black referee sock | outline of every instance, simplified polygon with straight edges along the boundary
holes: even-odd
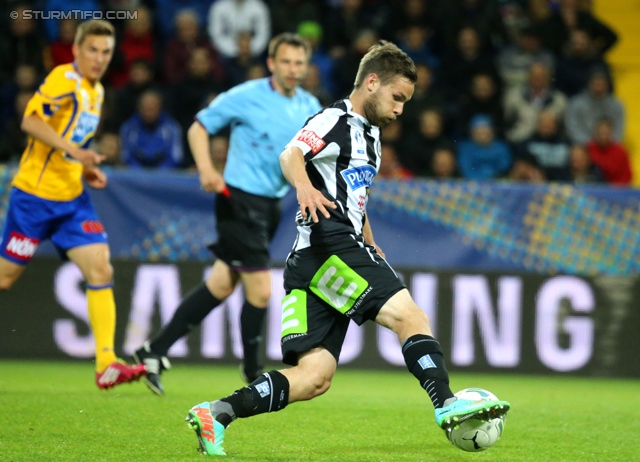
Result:
[[[151,341],[150,347],[153,352],[160,355],[166,355],[168,350],[175,342],[188,333],[196,326],[200,324],[205,317],[216,307],[222,302],[212,295],[204,282],[203,282],[188,293],[181,302],[170,321]]]
[[[421,385],[427,392],[432,401],[435,408],[441,408],[446,400],[454,396],[449,386],[449,380],[448,373],[445,366],[444,358],[438,341],[431,336],[418,334],[409,338],[402,344],[402,350],[405,362],[409,370],[419,381]]]
[[[245,301],[240,315],[241,332],[244,354],[244,370],[250,374],[255,372],[261,370],[262,366],[259,359],[259,352],[267,309],[265,308],[259,308]]]
[[[287,378],[278,371],[274,370],[262,375],[249,385],[218,401],[211,402],[211,408],[214,418],[226,427],[237,418],[245,418],[264,413],[280,411],[287,406],[289,395],[289,383]]]

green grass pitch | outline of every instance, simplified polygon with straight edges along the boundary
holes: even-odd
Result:
[[[465,453],[452,446],[435,424],[430,400],[413,377],[406,371],[363,371],[339,369],[328,393],[310,402],[293,404],[282,412],[235,421],[226,432],[226,460],[241,461],[536,461],[640,461],[638,446],[640,398],[640,382],[631,380],[499,375],[451,374],[451,383],[454,390],[470,387],[486,388],[512,404],[503,436],[492,449],[478,453]],[[99,391],[95,385],[92,365],[88,362],[30,362],[0,361],[0,461],[177,461],[202,460],[206,457],[197,452],[197,440],[184,421],[187,410],[199,402],[219,398],[242,386],[236,367],[174,364],[174,368],[163,376],[167,394],[157,398],[142,383],[126,384],[107,392]]]

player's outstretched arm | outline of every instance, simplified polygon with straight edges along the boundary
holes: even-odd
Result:
[[[298,148],[294,146],[288,146],[280,156],[280,162],[283,173],[288,182],[296,189],[298,202],[302,216],[305,220],[310,215],[315,224],[319,221],[317,213],[318,211],[327,218],[331,217],[326,207],[334,209],[337,207],[335,203],[330,201],[318,190],[314,188],[306,172],[304,159],[302,151]]]
[[[24,132],[50,146],[65,152],[82,163],[85,168],[91,168],[101,163],[104,157],[92,150],[79,148],[68,141],[61,136],[45,121],[35,114],[32,114],[23,118],[21,124],[21,128]]]
[[[226,184],[221,173],[217,171],[213,165],[209,149],[209,135],[206,129],[199,121],[195,121],[190,127],[187,133],[187,137],[190,148],[199,173],[199,177],[202,189],[208,192],[214,192],[219,193],[226,190]]]

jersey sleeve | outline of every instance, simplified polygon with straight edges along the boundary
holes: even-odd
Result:
[[[36,92],[29,101],[25,110],[24,115],[26,117],[33,114],[37,114],[43,120],[47,121],[61,108],[67,105],[73,104],[76,98],[76,91],[80,77],[76,72],[69,70],[54,69],[45,79]]]
[[[328,109],[310,118],[300,131],[298,131],[292,140],[285,147],[294,146],[302,150],[305,161],[315,160],[339,154],[339,150],[330,148],[337,147],[337,143],[328,142],[327,136],[339,120],[340,116],[343,112],[339,110]]]
[[[196,114],[195,118],[206,129],[209,134],[215,134],[233,122],[242,112],[243,103],[243,98],[240,92],[229,91],[220,94],[205,108],[201,110]]]

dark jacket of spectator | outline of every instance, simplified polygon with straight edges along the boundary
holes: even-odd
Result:
[[[121,144],[121,158],[124,164],[130,167],[157,168],[176,168],[182,166],[183,158],[182,137],[180,125],[166,113],[161,113],[157,122],[152,125],[143,122],[141,116],[137,114],[125,122],[120,130]]]

